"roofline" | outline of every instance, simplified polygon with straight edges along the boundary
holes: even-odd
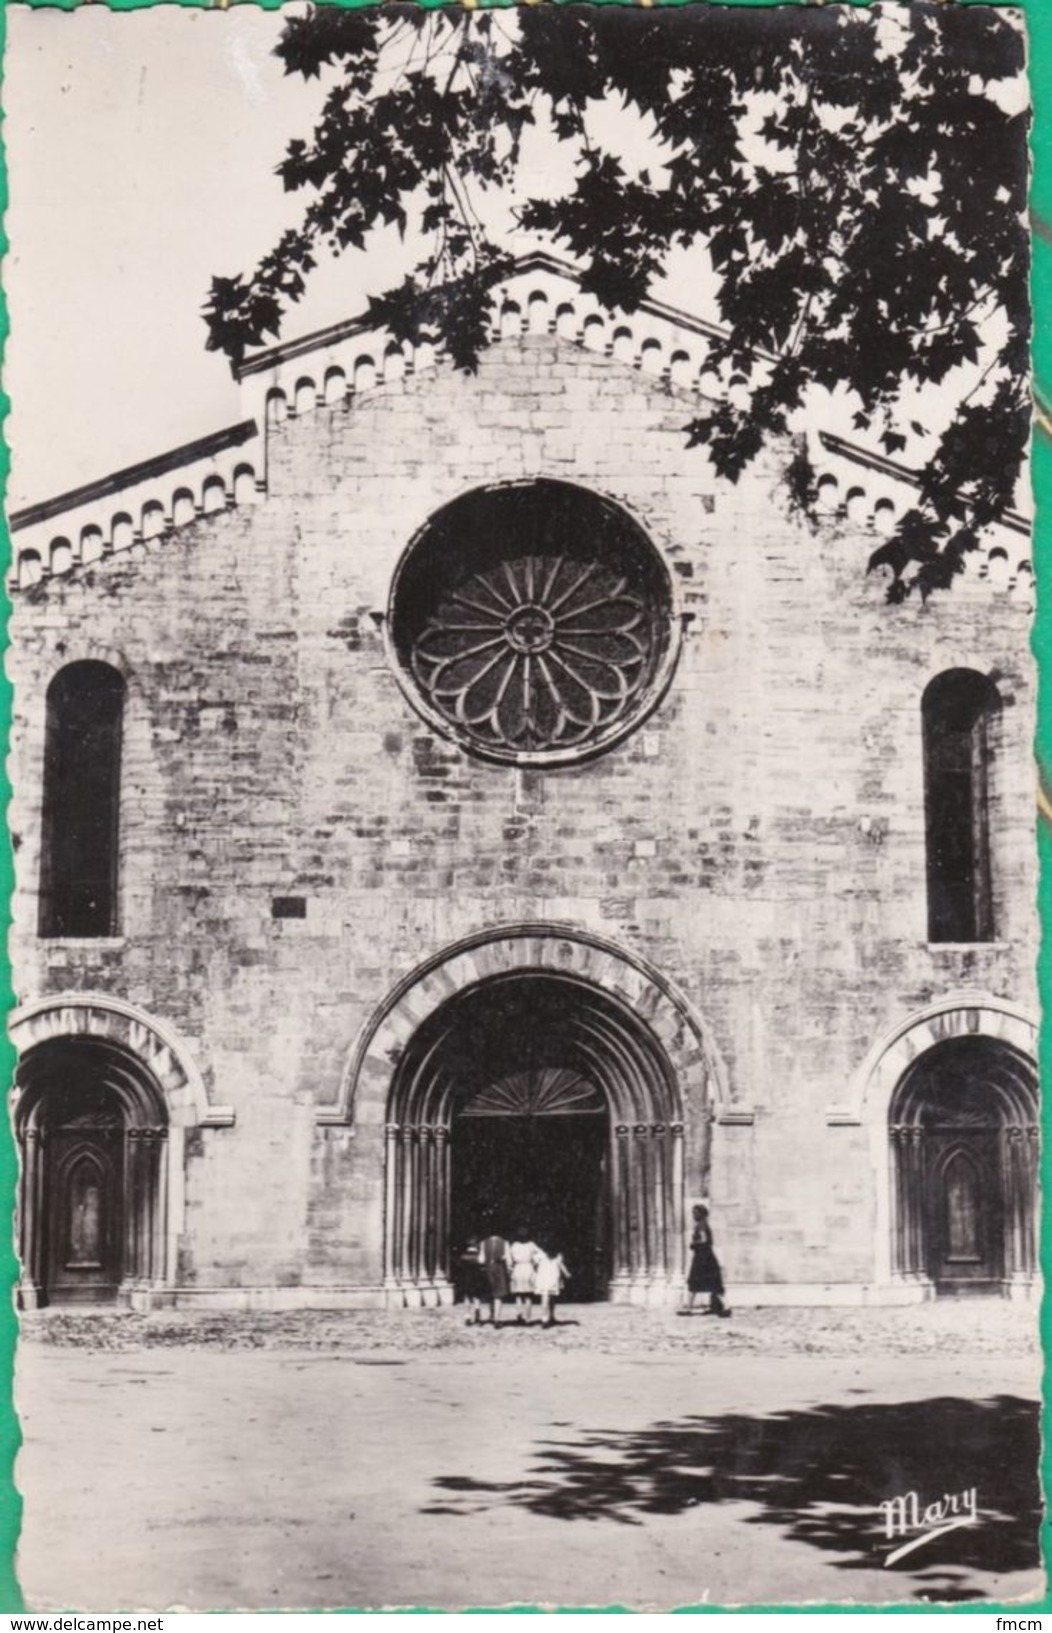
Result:
[[[226,428],[47,500],[29,506],[10,514],[7,525],[12,533],[48,520],[63,513],[118,493],[141,482],[148,481],[200,459],[210,457],[246,443],[259,433],[257,422],[252,418]]]
[[[11,513],[7,522],[12,533],[48,520],[67,511],[117,493],[202,458],[213,456],[251,440],[260,431],[256,420],[248,419],[61,495]],[[239,380],[347,338],[373,330],[377,326],[361,316],[313,332],[298,339],[273,346],[251,356],[234,373]],[[830,432],[819,432],[819,441],[825,449],[874,471],[918,487],[922,476],[914,469]],[[646,299],[635,310],[663,320],[690,332],[713,338],[725,338],[727,330],[658,301]],[[509,277],[540,270],[576,279],[579,268],[540,249],[517,259]],[[1008,511],[1000,519],[1000,524],[1027,537],[1033,531],[1030,523],[1018,512]]]
[[[311,352],[376,329],[378,325],[363,315],[312,332],[297,339],[273,345],[250,356],[233,370],[237,380],[263,372]],[[633,310],[670,322],[683,329],[712,338],[726,338],[726,329],[655,300],[645,299]],[[581,270],[572,263],[538,249],[516,259],[507,276],[511,278],[532,272],[547,272],[577,280]]]
[[[819,432],[819,441],[831,453],[845,457],[872,470],[895,477],[919,488],[922,479],[920,473],[914,469],[831,433]],[[1031,535],[1032,527],[1026,518],[1016,511],[1006,511],[999,519],[998,523],[1026,536]]]

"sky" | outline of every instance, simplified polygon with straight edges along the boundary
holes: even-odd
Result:
[[[46,497],[235,422],[241,417],[238,391],[224,357],[206,351],[201,309],[213,274],[248,271],[300,208],[273,173],[291,136],[309,134],[320,97],[318,85],[286,78],[272,53],[282,18],[248,5],[224,12],[165,6],[117,15],[102,4],[65,12],[9,7],[4,96],[10,191],[6,226],[11,248],[3,273],[11,325],[3,382],[13,404],[6,435],[13,452],[9,507]],[[363,304],[361,258],[323,264],[287,330],[289,337],[357,313]]]
[[[4,96],[11,197],[6,222],[11,247],[3,275],[11,323],[3,380],[13,406],[6,433],[13,453],[8,508],[49,497],[241,419],[238,387],[223,356],[207,352],[201,310],[213,274],[247,273],[302,211],[302,199],[286,194],[274,172],[291,137],[309,137],[326,83],[286,77],[273,53],[283,18],[248,5],[215,12],[165,5],[121,15],[97,4],[70,13],[10,5]],[[372,242],[368,255],[323,256],[303,301],[288,315],[281,338],[291,338],[360,313],[368,295],[400,280],[414,258],[393,230]],[[565,186],[566,160],[556,143],[538,134],[527,153],[522,182],[534,193]],[[539,242],[513,232],[510,214],[490,222],[518,253]],[[696,257],[684,304],[712,312],[711,292],[698,291]]]

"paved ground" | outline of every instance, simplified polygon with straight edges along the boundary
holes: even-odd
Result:
[[[31,1607],[94,1609],[546,1604],[657,1606],[709,1603],[878,1603],[1033,1598],[1042,1588],[1036,1553],[1038,1364],[1033,1315],[996,1303],[897,1312],[747,1312],[728,1322],[606,1307],[568,1309],[557,1332],[466,1330],[459,1311],[262,1317],[41,1317],[27,1323],[19,1360],[18,1400],[26,1439],[17,1474],[27,1504],[19,1571]],[[925,1500],[976,1486],[980,1523],[929,1543],[889,1569],[878,1503],[915,1488]]]

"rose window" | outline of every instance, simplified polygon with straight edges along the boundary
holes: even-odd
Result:
[[[669,648],[670,595],[664,567],[636,523],[612,503],[564,483],[539,482],[482,490],[452,503],[425,529],[400,570],[393,597],[392,628],[403,670],[429,716],[471,747],[493,758],[548,764],[608,745],[624,734],[649,706]]]

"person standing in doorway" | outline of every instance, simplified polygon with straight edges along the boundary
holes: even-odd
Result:
[[[477,1238],[471,1237],[457,1260],[457,1278],[463,1300],[469,1306],[468,1325],[480,1324],[482,1303],[489,1300],[489,1285],[481,1258],[480,1245]]]
[[[570,1275],[561,1253],[549,1254],[540,1250],[535,1270],[535,1290],[540,1300],[543,1326],[556,1325],[555,1308],[564,1286]]]
[[[533,1300],[535,1291],[535,1272],[541,1250],[530,1237],[525,1226],[520,1226],[510,1246],[509,1253],[511,1269],[511,1292],[518,1307],[518,1321],[532,1321]]]
[[[494,1326],[499,1326],[503,1302],[508,1297],[510,1289],[509,1273],[510,1257],[508,1242],[496,1232],[483,1238],[479,1252],[480,1261],[487,1288],[490,1306],[491,1322]]]
[[[725,1288],[721,1269],[714,1252],[712,1232],[707,1208],[699,1204],[692,1209],[693,1228],[690,1245],[691,1259],[687,1282],[688,1302],[683,1313],[693,1313],[695,1297],[708,1293],[710,1302],[707,1312],[727,1319],[732,1313],[724,1302]]]

